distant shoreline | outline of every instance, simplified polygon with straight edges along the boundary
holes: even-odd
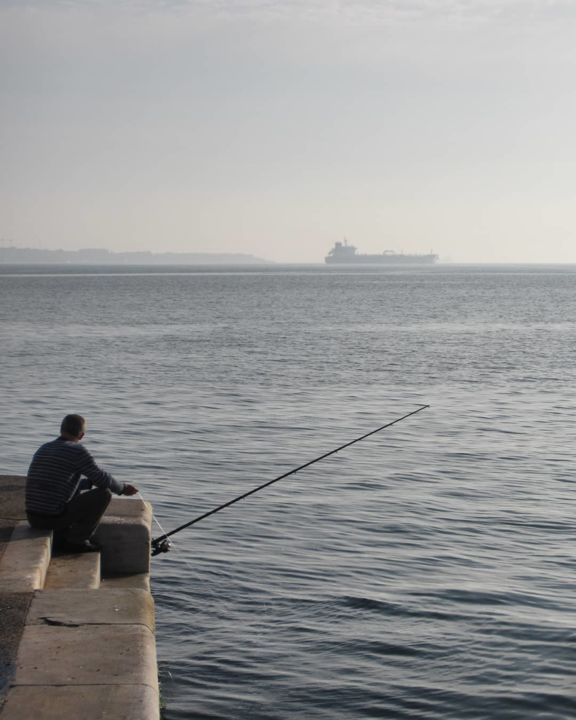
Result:
[[[87,266],[142,266],[217,265],[270,265],[274,262],[251,255],[242,253],[156,253],[145,251],[116,252],[103,249],[55,250],[32,248],[0,247],[0,265],[64,265]]]

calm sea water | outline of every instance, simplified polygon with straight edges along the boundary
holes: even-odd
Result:
[[[54,435],[63,413],[80,412],[90,419],[86,445],[117,478],[137,483],[166,530],[425,403],[433,407],[179,534],[172,553],[153,560],[162,692],[166,718],[353,720],[362,718],[475,719],[576,718],[575,404],[576,362],[576,267],[440,267],[425,270],[349,271],[319,268],[218,269],[188,272],[58,268],[1,268],[0,277],[1,414],[2,472],[25,473],[34,447]]]

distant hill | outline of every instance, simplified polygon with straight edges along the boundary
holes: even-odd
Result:
[[[136,252],[114,252],[103,249],[59,250],[50,250],[27,248],[5,247],[0,249],[0,264],[65,264],[88,265],[215,265],[219,264],[236,265],[267,264],[267,260],[246,254],[202,253],[155,253],[142,251]]]

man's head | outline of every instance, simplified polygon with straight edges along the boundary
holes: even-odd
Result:
[[[86,421],[82,416],[75,414],[71,414],[64,417],[61,424],[60,431],[62,437],[68,440],[77,441],[81,440],[85,434],[86,426]]]

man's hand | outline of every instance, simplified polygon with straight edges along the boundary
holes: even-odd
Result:
[[[122,494],[123,495],[128,496],[132,496],[138,493],[138,488],[130,484],[126,483],[125,482]]]

